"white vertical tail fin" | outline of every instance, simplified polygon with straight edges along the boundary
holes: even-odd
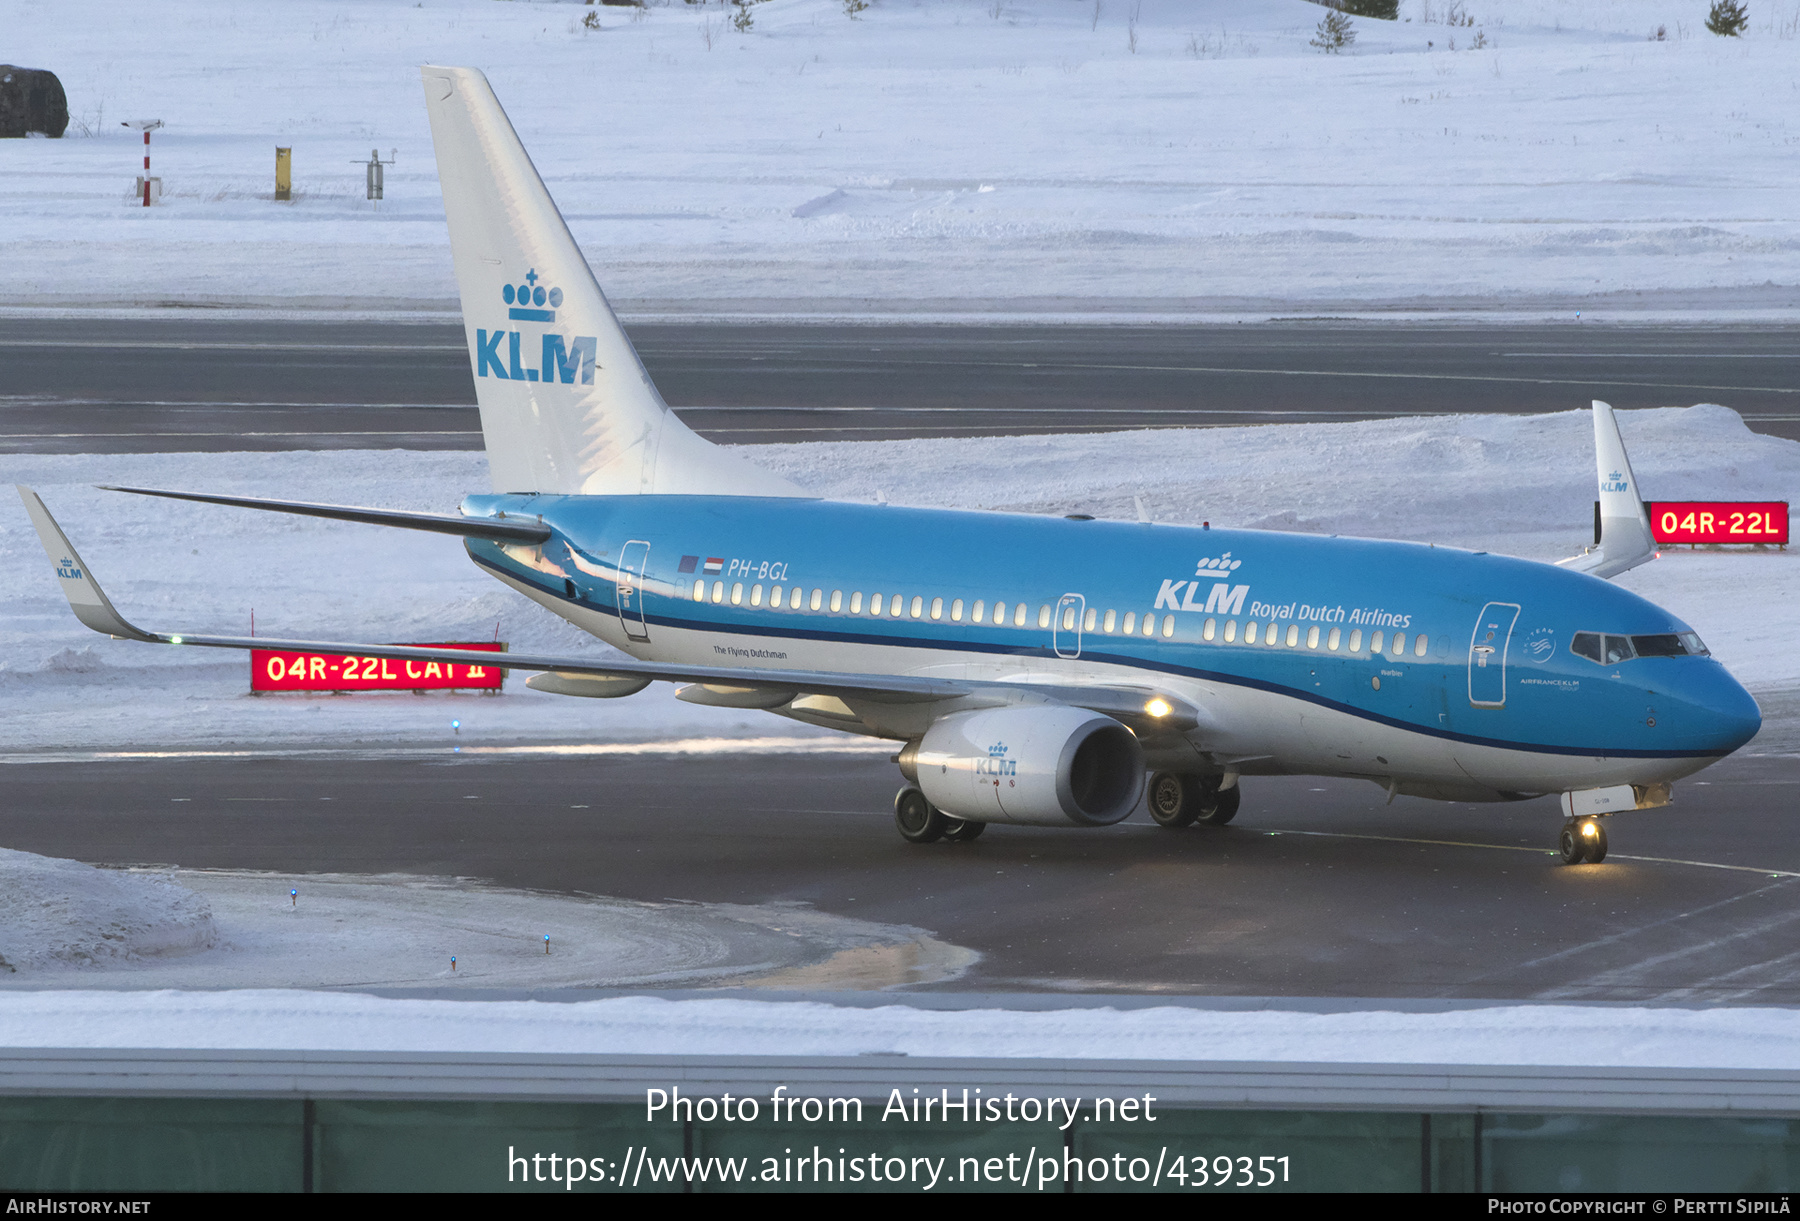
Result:
[[[594,494],[684,494],[799,495],[799,488],[698,437],[670,411],[653,385],[482,72],[473,69],[426,66],[422,75],[494,491]]]
[[[1612,407],[1597,399],[1592,403],[1600,516],[1600,536],[1597,548],[1560,562],[1562,566],[1603,578],[1611,578],[1655,557],[1656,551],[1651,528]]]

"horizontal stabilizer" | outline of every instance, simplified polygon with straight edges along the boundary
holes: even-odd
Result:
[[[549,528],[536,521],[471,517],[266,499],[101,485],[101,489],[174,499],[262,510],[508,542],[534,544],[549,540],[553,534]]]

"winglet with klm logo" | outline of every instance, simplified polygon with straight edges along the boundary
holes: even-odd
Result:
[[[1596,400],[1592,403],[1600,519],[1600,546],[1560,562],[1560,566],[1608,579],[1656,557],[1655,542],[1613,409],[1607,403]]]
[[[143,631],[128,622],[116,611],[35,491],[22,485],[15,485],[48,556],[56,568],[58,579],[74,614],[86,626],[95,631],[115,637],[151,642],[167,639]]]

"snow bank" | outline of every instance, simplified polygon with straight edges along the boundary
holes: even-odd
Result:
[[[1117,3],[879,0],[854,21],[836,0],[769,0],[741,35],[714,9],[656,0],[631,13],[597,8],[604,30],[586,30],[582,5],[484,0],[290,0],[277,6],[194,0],[127,22],[109,0],[12,0],[5,15],[11,58],[59,72],[75,119],[70,138],[0,145],[0,298],[12,305],[253,305],[333,309],[456,308],[417,65],[470,63],[487,71],[611,296],[640,312],[1168,313],[1509,307],[1545,314],[1658,311],[1686,318],[1800,311],[1800,218],[1789,205],[1800,116],[1791,104],[1800,0],[1760,0],[1743,39],[1707,35],[1692,0],[1469,0],[1474,26],[1444,26],[1445,4],[1406,0],[1402,22],[1357,21],[1355,46],[1328,57],[1309,44],[1322,13],[1304,0],[1147,0]],[[152,151],[165,202],[147,211],[128,199],[142,148],[120,119],[163,118]],[[398,154],[379,210],[362,197],[369,149]],[[273,146],[293,147],[295,200],[272,202]]]
[[[1416,539],[1555,560],[1590,542],[1594,480],[1590,415],[1571,412],[1061,436],[816,443],[745,448],[750,457],[829,497],[867,500],[882,488],[894,499],[928,505],[1132,517],[1138,494],[1158,521]],[[99,492],[92,483],[118,483],[441,511],[487,480],[480,453],[335,451],[326,453],[9,456],[0,461],[0,480],[36,486],[124,614],[150,629],[243,634],[254,609],[258,632],[285,637],[366,640],[503,639],[529,650],[605,656],[608,648],[482,575],[452,538]],[[0,537],[0,570],[22,575],[0,587],[0,752],[212,745],[320,746],[694,743],[691,749],[886,749],[754,713],[682,704],[665,683],[624,701],[573,699],[529,691],[515,678],[504,695],[249,696],[245,658],[100,639],[74,621],[22,513]],[[1675,550],[1619,580],[1692,623],[1722,661],[1758,692],[1800,688],[1800,655],[1790,648],[1800,604],[1800,553]],[[1710,404],[1619,413],[1637,473],[1649,499],[1800,499],[1800,443],[1751,433],[1734,411]]]
[[[393,999],[290,991],[108,993],[110,992],[0,992],[0,1045],[15,1047],[179,1048],[646,1054],[828,1056],[888,1055],[1033,1059],[1558,1065],[1592,1066],[1597,1060],[1647,1067],[1800,1069],[1800,1015],[1789,1009],[1672,1009],[1507,1005],[1439,1013],[1369,1012],[1217,1011],[1190,1008],[932,1011],[896,1006],[864,1009],[818,1003],[636,997],[565,1003]]]
[[[748,986],[876,988],[953,980],[979,958],[971,951],[936,940],[921,929],[823,914],[798,904],[754,905],[651,903],[512,890],[461,879],[410,875],[279,874],[254,871],[109,869],[0,849],[0,986],[116,988],[340,988],[434,984],[467,988],[678,987],[729,982]]]
[[[40,978],[58,968],[112,966],[154,958],[195,953],[215,945],[219,935],[207,900],[165,875],[99,869],[79,863],[0,848],[0,978]]]

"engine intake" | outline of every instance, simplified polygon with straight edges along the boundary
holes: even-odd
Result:
[[[901,767],[936,807],[955,817],[972,821],[1057,826],[1102,827],[1125,819],[1137,805],[1144,785],[1145,757],[1136,736],[1120,722],[1088,710],[1052,705],[981,710],[952,714],[933,723],[921,740],[901,752]]]

